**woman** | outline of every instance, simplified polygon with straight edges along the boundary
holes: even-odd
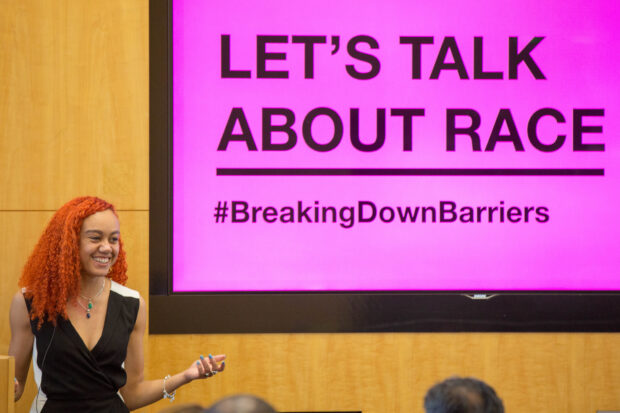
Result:
[[[21,397],[28,371],[31,353],[34,357],[35,378],[39,390],[30,412],[52,413],[57,412],[125,412],[145,406],[164,397],[173,400],[176,388],[196,379],[210,377],[224,370],[224,355],[201,357],[183,372],[157,380],[144,381],[143,350],[142,339],[146,329],[146,313],[145,302],[138,292],[125,287],[127,266],[121,238],[118,218],[112,205],[96,197],[81,197],[68,202],[55,213],[26,264],[19,284],[22,288],[13,298],[10,311],[11,338],[9,354],[15,357],[15,401]]]

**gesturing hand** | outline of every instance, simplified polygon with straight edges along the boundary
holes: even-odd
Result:
[[[222,372],[225,368],[225,363],[226,355],[216,355],[214,356],[210,355],[206,358],[201,355],[199,360],[195,362],[185,371],[185,375],[188,380],[202,379],[211,377],[219,372]]]

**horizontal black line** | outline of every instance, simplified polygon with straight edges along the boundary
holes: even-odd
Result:
[[[216,175],[221,176],[604,176],[604,169],[578,169],[532,168],[217,168]]]

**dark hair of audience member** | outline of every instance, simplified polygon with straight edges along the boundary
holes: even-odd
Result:
[[[179,405],[167,407],[158,412],[160,413],[203,413],[204,409],[200,405],[196,404],[179,404]]]
[[[452,377],[434,385],[428,391],[424,399],[424,407],[427,413],[504,413],[504,409],[502,401],[497,395],[492,387],[480,380],[473,378],[468,378]]]
[[[239,394],[241,395],[236,395],[225,398],[217,402],[208,408],[204,413],[277,413],[275,409],[270,404],[258,397],[246,394]]]

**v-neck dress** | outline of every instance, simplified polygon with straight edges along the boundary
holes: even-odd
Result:
[[[126,375],[124,364],[130,335],[134,328],[139,308],[139,293],[112,281],[104,325],[101,337],[95,346],[89,350],[78,333],[69,320],[59,317],[55,328],[51,322],[45,322],[39,330],[37,326],[39,319],[31,320],[31,328],[35,338],[33,349],[33,363],[35,379],[39,391],[31,407],[30,413],[66,413],[70,412],[93,413],[124,413],[129,411],[118,392],[126,383]],[[26,299],[27,308],[30,312],[31,302]]]

